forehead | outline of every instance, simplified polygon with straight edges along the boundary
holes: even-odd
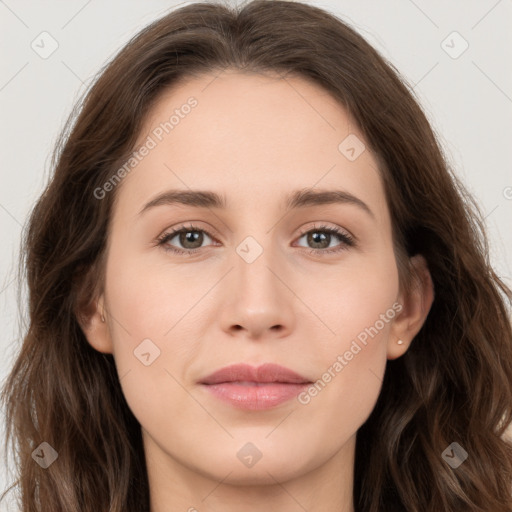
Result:
[[[166,188],[213,190],[225,195],[229,207],[235,209],[243,203],[257,205],[263,198],[267,203],[274,194],[281,202],[287,191],[310,187],[345,189],[378,209],[384,207],[384,193],[376,161],[357,126],[340,103],[322,87],[306,79],[223,71],[218,74],[208,74],[186,79],[162,93],[145,117],[135,149],[146,145],[151,147],[122,183],[121,202],[139,205]]]

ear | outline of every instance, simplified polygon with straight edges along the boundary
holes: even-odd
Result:
[[[391,360],[402,356],[409,348],[414,338],[420,330],[424,323],[427,317],[434,299],[434,288],[428,265],[425,259],[422,255],[415,255],[409,260],[415,272],[415,276],[414,282],[409,292],[401,292],[398,299],[398,303],[403,307],[395,318],[391,327],[387,350],[387,358]],[[398,344],[398,340],[402,340],[403,344]]]
[[[113,346],[110,333],[109,324],[109,316],[105,307],[104,297],[102,294],[98,299],[94,301],[77,313],[77,319],[84,334],[88,342],[93,348],[102,353],[113,354]]]

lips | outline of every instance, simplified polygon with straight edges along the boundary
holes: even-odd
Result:
[[[285,367],[271,363],[267,363],[258,367],[254,367],[246,364],[237,364],[222,368],[200,381],[201,384],[211,385],[223,383],[237,383],[243,385],[249,385],[269,383],[300,384],[312,383],[307,378]]]
[[[288,402],[306,388],[311,383],[308,379],[289,369],[272,363],[267,363],[257,367],[253,367],[246,364],[237,364],[223,368],[211,374],[200,382],[202,388],[212,396],[239,409],[250,411],[260,411],[273,408]]]

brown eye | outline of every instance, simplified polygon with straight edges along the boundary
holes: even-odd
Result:
[[[206,231],[194,226],[190,226],[186,227],[182,227],[167,233],[165,233],[159,238],[158,245],[163,246],[165,250],[183,254],[192,254],[200,250],[205,239],[205,237],[212,239],[213,237]],[[176,240],[173,244],[169,243],[176,238]],[[182,247],[175,247],[177,243]]]
[[[319,226],[302,233],[300,238],[306,237],[306,243],[311,250],[311,253],[317,254],[324,253],[331,253],[345,250],[349,247],[355,246],[355,242],[352,236],[336,228],[325,226]],[[336,248],[331,248],[331,242],[336,241],[336,239],[341,242],[334,247]]]
[[[180,243],[185,249],[194,249],[202,246],[204,236],[201,231],[181,231],[174,236],[177,236]]]

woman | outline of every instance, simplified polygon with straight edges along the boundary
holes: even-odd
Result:
[[[3,392],[9,437],[17,450],[21,509],[48,511],[237,510],[382,511],[512,511],[512,446],[504,434],[512,419],[512,334],[507,312],[512,293],[490,268],[480,212],[448,167],[424,114],[394,69],[355,31],[327,12],[301,3],[257,0],[238,10],[207,3],[187,5],[158,20],[135,37],[104,70],[84,100],[56,150],[54,177],[32,211],[25,240],[25,260],[30,296],[30,326]]]

